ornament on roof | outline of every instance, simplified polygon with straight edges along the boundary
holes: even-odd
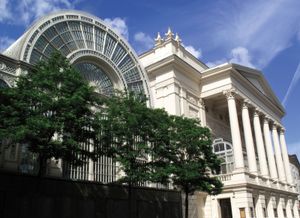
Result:
[[[166,40],[171,39],[173,39],[174,34],[172,32],[170,27],[169,26],[167,33],[165,33],[166,39]]]
[[[161,37],[160,33],[158,31],[157,37],[155,39],[155,44],[156,46],[162,44],[163,40]]]
[[[176,41],[178,46],[180,45],[182,41],[178,34],[179,33],[176,33],[175,40]]]

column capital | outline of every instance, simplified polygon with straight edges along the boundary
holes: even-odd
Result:
[[[237,93],[237,91],[233,88],[232,89],[224,90],[223,93],[226,97],[228,99],[226,100],[233,99],[236,97]]]
[[[200,98],[199,101],[200,106],[204,108],[205,108],[205,104],[204,99]]]
[[[256,116],[264,115],[262,111],[259,109],[255,108],[254,113],[253,115]]]
[[[272,129],[274,129],[278,130],[279,128],[279,131],[282,127],[278,122],[274,121],[273,120],[273,124]]]
[[[268,123],[272,122],[271,116],[270,118],[268,115],[264,115],[264,123],[266,124],[270,124]]]
[[[243,99],[242,104],[242,108],[245,109],[249,108],[251,106],[251,102],[247,99]]]
[[[281,135],[284,135],[286,130],[285,129],[284,127],[280,127],[280,131],[279,129]]]

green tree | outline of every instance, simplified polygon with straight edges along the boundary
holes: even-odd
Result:
[[[169,163],[166,169],[169,171],[169,174],[174,185],[180,187],[185,194],[185,217],[188,218],[188,196],[196,191],[203,191],[214,195],[220,193],[222,188],[222,183],[217,178],[212,176],[213,173],[216,173],[220,166],[220,162],[216,155],[213,153],[211,145],[212,143],[209,129],[200,126],[198,120],[177,116],[171,116],[171,122],[169,134],[170,142],[168,146],[166,146],[162,154]]]
[[[162,180],[158,173],[160,173],[152,170],[152,159],[151,155],[154,154],[152,148],[165,143],[167,134],[168,126],[162,124],[163,120],[169,118],[166,112],[160,109],[152,109],[147,107],[145,96],[132,93],[126,93],[118,92],[105,102],[106,113],[101,131],[101,148],[97,150],[99,155],[106,155],[113,158],[117,162],[119,170],[124,174],[116,181],[119,183],[128,185],[128,217],[131,217],[131,202],[132,186],[136,186],[155,179],[157,181]]]
[[[81,164],[83,155],[90,155],[90,151],[84,150],[81,144],[95,139],[95,121],[94,117],[96,112],[93,108],[98,108],[102,103],[101,97],[95,94],[94,89],[84,80],[79,72],[72,67],[65,57],[58,53],[54,53],[47,61],[42,61],[35,66],[33,70],[18,78],[15,87],[0,89],[0,97],[1,101],[0,110],[0,140],[9,142],[6,146],[15,143],[23,143],[27,144],[29,151],[38,154],[39,160],[39,168],[38,175],[42,177],[45,173],[47,159],[53,158],[58,159],[76,164]]]

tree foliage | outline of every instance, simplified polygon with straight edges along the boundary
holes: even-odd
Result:
[[[103,122],[102,141],[102,149],[98,149],[101,153],[114,158],[123,174],[118,182],[133,185],[137,185],[144,182],[152,180],[153,174],[152,176],[153,171],[151,167],[151,156],[153,153],[153,146],[163,145],[167,141],[166,135],[168,127],[161,123],[163,120],[169,118],[166,112],[160,109],[152,109],[147,107],[145,96],[132,93],[115,92],[116,94],[110,98],[108,98],[105,104],[105,118]]]
[[[81,154],[88,154],[90,153],[82,148],[82,143],[95,138],[95,133],[93,130],[95,111],[91,108],[98,107],[102,104],[101,99],[94,93],[94,89],[84,80],[79,72],[72,67],[65,57],[58,53],[54,53],[47,61],[43,61],[36,65],[33,70],[19,77],[14,87],[0,90],[1,103],[0,108],[0,139],[9,141],[9,144],[16,143],[23,143],[27,144],[30,151],[39,155],[40,165],[39,175],[43,174],[45,169],[45,161],[50,158],[60,158],[65,161],[73,162],[75,164],[81,164]]]
[[[196,191],[202,191],[214,195],[220,193],[222,188],[222,183],[216,177],[212,177],[212,174],[216,173],[220,166],[220,162],[216,155],[213,153],[211,145],[212,143],[209,129],[200,126],[198,120],[177,116],[171,116],[171,124],[169,133],[170,143],[164,152],[169,163],[168,170],[174,185],[179,187],[184,191],[186,199],[185,200],[185,209],[186,218],[188,217],[188,195],[192,194]]]

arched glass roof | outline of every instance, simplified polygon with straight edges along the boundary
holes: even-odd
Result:
[[[138,58],[134,51],[122,36],[113,31],[107,24],[100,19],[96,17],[86,13],[78,11],[67,10],[54,13],[40,19],[35,23],[11,46],[3,53],[9,56],[35,65],[40,60],[46,59],[55,51],[59,51],[69,59],[73,64],[80,58],[92,57],[94,60],[98,58],[105,62],[117,75],[126,89],[137,92],[142,92],[149,96],[149,88],[146,75],[138,60]],[[79,70],[94,67],[89,64],[77,66]],[[97,82],[103,85],[101,80]],[[110,87],[108,85],[104,87]],[[106,90],[106,88],[100,87]]]
[[[108,95],[108,96],[112,94],[114,89],[112,81],[110,79],[105,71],[99,67],[91,63],[77,63],[79,64],[75,64],[75,68],[77,68],[81,73],[83,77],[87,80],[92,83],[93,86],[95,86],[101,94]]]

